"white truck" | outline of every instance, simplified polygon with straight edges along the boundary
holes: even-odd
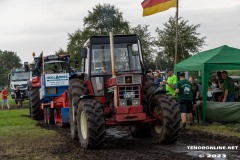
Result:
[[[15,99],[15,92],[17,85],[20,90],[20,92],[22,95],[23,100],[28,99],[29,94],[28,93],[28,82],[31,78],[32,80],[32,71],[28,70],[30,69],[22,68],[16,68],[18,69],[13,69],[9,74],[8,79],[9,77],[9,83],[11,91],[11,95],[12,99]]]

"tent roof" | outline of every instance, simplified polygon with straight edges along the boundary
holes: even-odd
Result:
[[[202,70],[204,67],[204,65],[209,64],[210,67],[211,65],[212,63],[214,67],[214,69],[221,69],[221,66],[225,65],[229,65],[231,64],[236,65],[236,64],[240,66],[240,60],[239,62],[240,56],[240,49],[230,47],[226,45],[213,49],[201,52],[195,55],[194,55],[187,59],[175,65],[175,70],[178,71],[195,71]],[[215,66],[219,65],[219,68]]]

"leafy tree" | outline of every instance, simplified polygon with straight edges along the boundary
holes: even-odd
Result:
[[[0,66],[0,84],[3,85],[7,85],[8,79],[8,72],[9,74],[12,68],[13,70],[13,67],[17,68],[22,67],[21,61],[19,57],[15,52],[9,51],[1,51],[0,49],[0,60],[1,58],[0,64],[1,68]]]
[[[113,33],[116,34],[124,34],[129,32],[129,22],[123,19],[122,12],[118,11],[120,10],[113,5],[107,4],[100,5],[102,4],[97,4],[93,9],[93,11],[88,11],[88,16],[84,18],[84,24],[85,30],[87,30],[90,32],[100,35],[105,35],[109,33],[109,29],[112,29]]]
[[[55,51],[55,55],[64,55],[69,54],[61,48],[60,47],[58,51]]]
[[[130,29],[130,33],[135,34],[136,34],[140,37],[141,41],[142,49],[143,53],[143,57],[145,62],[147,65],[151,65],[151,66],[155,64],[151,64],[149,63],[154,63],[153,60],[153,53],[154,51],[153,46],[154,40],[153,42],[154,38],[151,35],[151,34],[148,28],[150,26],[148,25],[139,25],[135,27],[131,27]]]
[[[205,45],[205,41],[206,37],[200,37],[200,33],[197,32],[197,30],[200,26],[200,24],[195,25],[193,24],[189,25],[189,21],[185,20],[182,20],[180,17],[178,27],[179,27],[178,38],[178,47],[177,62],[179,62],[189,57],[195,53],[199,52],[201,48]],[[157,27],[156,31],[158,35],[156,39],[155,44],[159,49],[158,55],[162,61],[164,61],[172,67],[173,67],[174,63],[175,47],[175,40],[176,34],[175,29],[176,27],[175,18],[171,17],[170,18],[168,22],[163,24],[164,28],[161,30]]]
[[[83,48],[84,44],[90,36],[95,35],[108,35],[109,33],[109,29],[112,28],[113,33],[116,34],[121,34],[128,33],[129,31],[129,25],[127,21],[123,19],[122,12],[120,12],[118,8],[117,9],[114,5],[106,4],[102,4],[104,5],[97,4],[93,9],[93,11],[88,11],[88,15],[84,18],[84,28],[82,29],[78,29],[73,33],[68,33],[68,38],[67,53],[69,53],[70,54],[72,58],[78,58],[80,55],[81,49]]]

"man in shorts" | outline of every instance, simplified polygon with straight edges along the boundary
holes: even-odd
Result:
[[[180,72],[179,77],[180,77],[180,81],[176,84],[175,96],[178,95],[179,108],[181,113],[181,117],[183,125],[182,127],[185,128],[186,126],[187,116],[188,114],[188,119],[190,123],[190,127],[192,124],[193,119],[192,115],[192,111],[193,107],[192,105],[193,95],[191,89],[192,86],[190,81],[186,79],[185,78],[185,74],[184,72]]]
[[[7,97],[8,95],[7,87],[3,87],[5,88],[2,90],[2,109],[4,109],[4,105],[6,102],[6,104],[9,110],[10,108]]]

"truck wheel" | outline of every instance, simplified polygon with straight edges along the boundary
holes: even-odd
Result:
[[[101,103],[97,100],[93,99],[85,99],[80,101],[78,105],[77,116],[77,124],[79,140],[80,143],[83,148],[101,148],[105,139],[105,132],[106,134],[105,126],[104,115]]]
[[[69,101],[70,121],[70,125],[71,137],[74,139],[78,139],[77,123],[76,119],[77,115],[77,109],[78,101],[81,95],[87,95],[89,93],[88,90],[87,86],[83,80],[77,79],[71,79],[69,85]]]
[[[149,97],[156,91],[153,80],[150,78],[148,80],[144,82],[143,87],[143,100],[142,98],[143,108],[145,112],[148,112],[149,111],[149,107],[148,103],[149,101]]]
[[[30,105],[31,117],[35,120],[42,120],[43,118],[43,113],[41,109],[40,108],[40,101],[39,88],[31,88],[30,91],[30,99],[31,103],[30,101],[31,107]]]
[[[169,95],[159,94],[153,97],[153,103],[150,104],[154,114],[159,116],[159,121],[152,125],[152,134],[155,142],[158,143],[171,143],[176,142],[179,136],[180,128],[180,121],[181,121],[180,117],[180,113],[177,102],[175,101],[174,97],[173,97]]]

